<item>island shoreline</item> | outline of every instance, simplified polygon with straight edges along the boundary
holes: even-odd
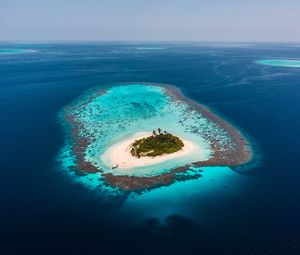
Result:
[[[153,157],[145,156],[139,157],[131,155],[130,150],[130,145],[136,140],[140,139],[144,137],[150,136],[153,134],[150,132],[140,132],[133,135],[129,138],[122,140],[112,146],[108,148],[106,152],[100,156],[103,160],[106,156],[110,159],[110,167],[115,166],[119,169],[124,169],[124,171],[129,168],[145,166],[150,166],[162,163],[163,162],[171,160],[185,156],[191,153],[199,153],[199,158],[203,153],[202,149],[196,144],[192,142],[181,137],[179,138],[184,142],[184,146],[181,150],[174,153]]]

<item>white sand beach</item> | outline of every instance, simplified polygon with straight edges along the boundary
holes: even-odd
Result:
[[[115,144],[108,149],[101,157],[106,157],[110,163],[112,167],[117,165],[119,169],[125,169],[137,167],[147,166],[161,163],[162,162],[175,159],[177,158],[186,156],[192,153],[199,153],[199,155],[203,154],[203,150],[196,144],[188,140],[178,137],[184,142],[184,146],[181,150],[174,153],[153,157],[141,157],[139,158],[131,155],[130,150],[130,145],[136,140],[152,135],[152,132],[140,132],[135,134],[129,138]]]

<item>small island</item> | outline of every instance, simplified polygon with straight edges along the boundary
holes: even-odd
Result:
[[[162,133],[160,129],[157,131],[153,130],[152,132],[148,131],[139,132],[125,137],[107,149],[105,153],[100,156],[102,161],[112,168],[114,172],[123,173],[128,173],[129,169],[137,167],[146,167],[181,158],[189,155],[196,154],[198,159],[203,156],[203,149],[193,142],[183,137],[176,136],[165,131]]]
[[[154,157],[172,153],[176,152],[180,150],[184,147],[184,144],[182,140],[178,137],[166,132],[167,131],[161,132],[161,128],[158,128],[158,131],[153,130],[152,135],[135,141],[131,146],[131,150],[130,151],[132,155],[138,157],[138,158],[143,157]]]

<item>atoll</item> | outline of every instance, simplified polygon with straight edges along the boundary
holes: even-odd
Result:
[[[188,99],[176,87],[168,85],[137,83],[136,84],[121,84],[89,91],[62,110],[61,116],[64,123],[66,134],[66,147],[70,150],[64,158],[64,166],[70,168],[79,174],[89,173],[98,173],[100,185],[104,185],[121,190],[137,191],[171,184],[176,181],[198,178],[202,175],[183,175],[191,168],[209,166],[238,166],[249,162],[253,156],[248,140],[239,130],[204,106]],[[130,157],[136,158],[136,162],[128,161]],[[159,131],[152,132],[160,127]],[[148,157],[147,161],[141,161]],[[145,132],[141,136],[140,132]]]

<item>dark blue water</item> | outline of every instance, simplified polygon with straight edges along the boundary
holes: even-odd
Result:
[[[109,44],[92,43],[86,44],[68,44],[0,44],[1,49],[33,49],[39,52],[0,55],[0,139],[1,143],[0,214],[0,254],[7,254],[102,254],[299,254],[300,226],[300,134],[300,68],[269,67],[254,63],[261,59],[300,59],[300,45],[275,45],[167,44],[154,45],[113,43]],[[119,82],[132,82],[136,81],[165,83],[176,85],[188,96],[213,108],[242,129],[254,140],[257,152],[261,155],[260,164],[244,173],[249,182],[240,194],[224,195],[223,199],[216,200],[213,194],[206,198],[204,206],[196,196],[194,203],[185,205],[200,219],[196,221],[180,215],[171,215],[163,222],[153,218],[137,225],[133,215],[124,214],[118,204],[100,200],[94,192],[72,182],[58,171],[56,157],[64,141],[63,132],[56,114],[67,104],[91,87]]]

